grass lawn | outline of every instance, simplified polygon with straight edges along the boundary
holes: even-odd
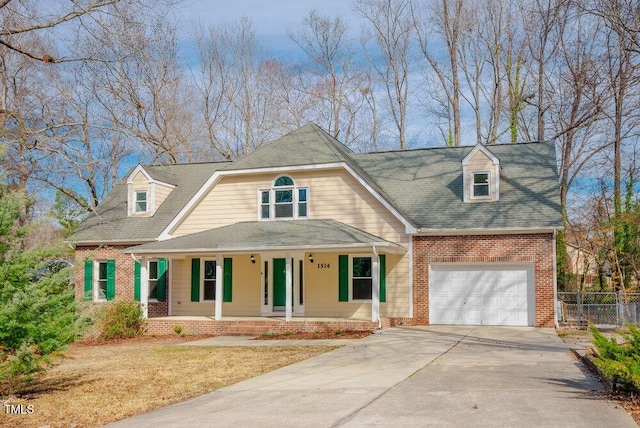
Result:
[[[5,427],[73,426],[84,427],[98,426],[187,399],[288,365],[336,348],[327,346],[262,347],[231,347],[227,348],[176,346],[188,339],[176,337],[158,338],[144,337],[136,339],[106,344],[72,344],[60,364],[45,373],[17,396],[5,397],[2,404],[23,405],[23,414],[7,414],[6,406],[0,407],[0,426]]]

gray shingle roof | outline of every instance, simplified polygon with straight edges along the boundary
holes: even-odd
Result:
[[[123,242],[138,242],[153,241],[194,195],[214,172],[228,163],[179,164],[160,166],[143,166],[153,178],[176,186],[152,217],[127,217],[127,190],[126,177],[117,184],[89,217],[82,222],[74,234],[67,239],[72,243]]]
[[[314,249],[352,248],[356,247],[369,248],[374,245],[394,251],[405,251],[402,247],[378,237],[335,220],[308,220],[301,220],[263,221],[241,222],[168,240],[150,243],[130,248],[124,251],[135,253],[166,253],[179,252],[200,253],[222,251],[250,251],[288,249],[292,248],[301,249],[305,248]]]
[[[389,196],[391,203],[413,223],[424,229],[496,229],[519,228],[553,228],[562,226],[559,192],[556,169],[555,145],[549,142],[496,145],[487,147],[500,159],[500,196],[498,202],[464,203],[463,196],[462,159],[471,151],[472,147],[424,149],[400,152],[391,152],[351,155],[369,176]]]
[[[144,168],[153,178],[177,186],[151,218],[127,217],[127,190],[125,181],[120,182],[68,241],[76,243],[113,242],[141,242],[154,241],[214,172],[272,167],[281,167],[333,163],[343,163],[349,166],[410,223],[422,230],[474,229],[560,228],[562,224],[556,166],[555,145],[551,143],[537,143],[494,145],[487,148],[501,160],[500,200],[496,202],[463,203],[462,159],[471,151],[473,147],[438,148],[376,153],[354,153],[314,124],[308,124],[298,130],[286,135],[267,146],[232,163],[218,163],[148,166]],[[252,234],[265,228],[277,229],[282,223],[294,227],[298,222],[259,222]],[[305,227],[313,226],[306,220]]]
[[[268,168],[288,166],[295,166],[343,162],[353,152],[313,123],[308,123],[302,127],[243,157],[228,165],[225,170],[236,170],[260,168]]]

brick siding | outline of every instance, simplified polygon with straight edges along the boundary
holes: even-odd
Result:
[[[75,294],[77,299],[80,300],[84,298],[84,260],[115,260],[115,299],[133,300],[134,296],[134,275],[135,263],[130,254],[123,253],[122,250],[130,246],[77,246],[75,256],[76,265],[75,280]],[[166,302],[150,302],[148,310],[149,317],[160,317],[167,316],[168,312],[168,303]]]
[[[211,319],[182,319],[178,317],[169,317],[167,318],[151,318],[147,319],[146,334],[159,335],[175,334],[174,328],[180,325],[182,334],[197,335],[248,335],[257,336],[268,333],[279,334],[290,332],[294,333],[303,332],[334,332],[338,330],[345,331],[375,331],[378,327],[378,322],[349,320],[307,320],[301,319],[289,321],[269,319],[245,320],[235,320],[231,319],[218,321]]]
[[[554,291],[553,234],[519,234],[517,235],[484,235],[462,236],[415,236],[413,243],[413,253],[414,275],[413,279],[414,321],[416,325],[429,325],[429,267],[431,263],[489,263],[528,262],[534,264],[535,290],[535,327],[554,327]]]

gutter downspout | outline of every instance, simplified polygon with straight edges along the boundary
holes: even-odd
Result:
[[[556,247],[557,243],[556,234],[557,236],[557,230],[554,230],[553,235],[553,275],[554,297],[554,305],[553,309],[554,323],[556,329],[560,328],[559,327],[558,315],[557,311],[558,307],[557,291],[557,251]]]

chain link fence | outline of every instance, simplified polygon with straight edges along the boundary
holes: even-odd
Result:
[[[627,322],[638,324],[640,317],[640,293],[604,292],[558,292],[558,321],[562,324],[570,324],[585,325],[589,324],[619,326]]]

